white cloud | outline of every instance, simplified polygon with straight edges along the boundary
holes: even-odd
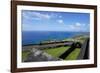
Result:
[[[74,24],[68,26],[68,29],[74,31],[88,31],[89,27],[87,26],[90,24],[85,25],[87,24],[83,24],[78,22]]]
[[[38,12],[35,12],[30,11],[23,13],[23,17],[27,18],[28,19],[38,20],[45,19],[50,19],[52,16],[51,15]]]
[[[79,31],[83,30],[81,27],[81,25],[75,24],[76,25],[71,25],[71,29],[75,31]]]
[[[63,23],[65,22],[61,19],[57,20],[58,23]]]
[[[78,22],[74,24],[76,25],[74,26],[80,27],[82,25]]]
[[[50,15],[37,12],[32,12],[32,16],[35,16],[36,18],[45,19],[50,19],[52,17]]]
[[[62,16],[59,16],[59,18],[62,18]]]

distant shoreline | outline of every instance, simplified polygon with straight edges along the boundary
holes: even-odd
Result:
[[[56,42],[52,42],[48,43],[43,43],[39,44],[41,43],[37,44],[33,44],[21,45],[24,46],[30,46],[34,45],[32,46],[37,45],[43,45],[50,44],[61,43],[70,42],[74,42],[72,41],[60,41]]]
[[[74,42],[72,40],[76,39],[74,38],[84,37],[82,36],[86,36],[88,35],[78,35],[76,36],[75,36],[72,38],[66,38],[67,40],[64,39],[59,41],[55,41],[51,40],[46,42],[43,41],[43,42],[36,44],[31,44],[21,45],[24,46],[34,46],[43,45],[50,44],[61,43],[70,42]],[[71,39],[69,40],[67,39]],[[89,37],[90,36],[88,36],[88,37]],[[51,43],[51,41],[52,41],[52,42]]]

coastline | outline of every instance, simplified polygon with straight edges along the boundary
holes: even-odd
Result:
[[[88,36],[89,37],[85,36],[83,38],[82,34],[81,36],[77,35],[79,36],[73,38],[67,39],[65,39],[61,41],[54,41],[50,42],[50,40],[48,43],[34,44],[26,45],[22,46],[22,56],[23,54],[22,58],[26,56],[28,59],[28,55],[31,54],[34,49],[40,50],[41,51],[45,51],[43,52],[49,55],[51,55],[49,54],[54,55],[52,58],[55,56],[58,50],[55,49],[59,48],[59,51],[60,49],[61,51],[59,53],[62,51],[62,49],[64,49],[65,51],[66,49],[63,48],[68,48],[66,47],[71,46],[72,46],[73,43],[77,43],[80,42],[78,43],[83,44],[84,40],[90,37]],[[73,52],[74,53],[69,56],[71,57],[66,58],[68,57],[65,58],[66,60],[71,59],[73,60],[74,59],[78,57],[72,57],[73,54],[74,54],[78,55],[80,51],[80,48],[77,47],[75,52],[74,49],[76,47],[71,48],[74,50],[72,50]],[[55,51],[53,50],[56,50],[54,54],[51,54],[53,52]],[[60,48],[61,47],[62,48],[61,50]],[[24,60],[23,58],[22,61]],[[51,52],[50,53],[50,51],[51,51]],[[25,54],[25,52],[26,52],[26,53]],[[64,53],[64,52],[63,51],[63,53]],[[34,54],[34,53],[33,52],[33,54]],[[60,54],[58,54],[58,55],[59,55]],[[54,60],[54,59],[53,58],[53,60]],[[42,61],[42,60],[41,59],[41,61]]]
[[[67,32],[63,31],[59,32],[55,31],[57,32],[49,31],[28,31],[30,32],[27,31],[25,32],[23,32],[22,35],[22,43],[23,47],[25,45],[36,45],[44,43],[57,42],[65,41],[68,40],[69,41],[70,39],[70,42],[72,38],[73,40],[73,38],[81,35],[81,36],[88,35],[89,37],[89,32]]]

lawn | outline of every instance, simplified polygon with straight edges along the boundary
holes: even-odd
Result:
[[[70,46],[62,47],[64,46],[60,47],[47,49],[42,50],[54,57],[57,58],[67,50],[71,47]]]
[[[22,60],[25,60],[28,56],[30,53],[30,51],[23,51],[22,54]]]
[[[76,60],[80,52],[80,48],[77,48],[69,54],[65,59],[66,60]]]

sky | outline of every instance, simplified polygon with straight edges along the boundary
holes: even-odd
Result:
[[[48,11],[50,12],[46,11],[42,11],[26,10],[22,10],[21,17],[22,15],[22,31],[62,31],[77,32],[89,32],[90,28],[90,14],[88,13],[84,13],[68,12],[56,12]]]

